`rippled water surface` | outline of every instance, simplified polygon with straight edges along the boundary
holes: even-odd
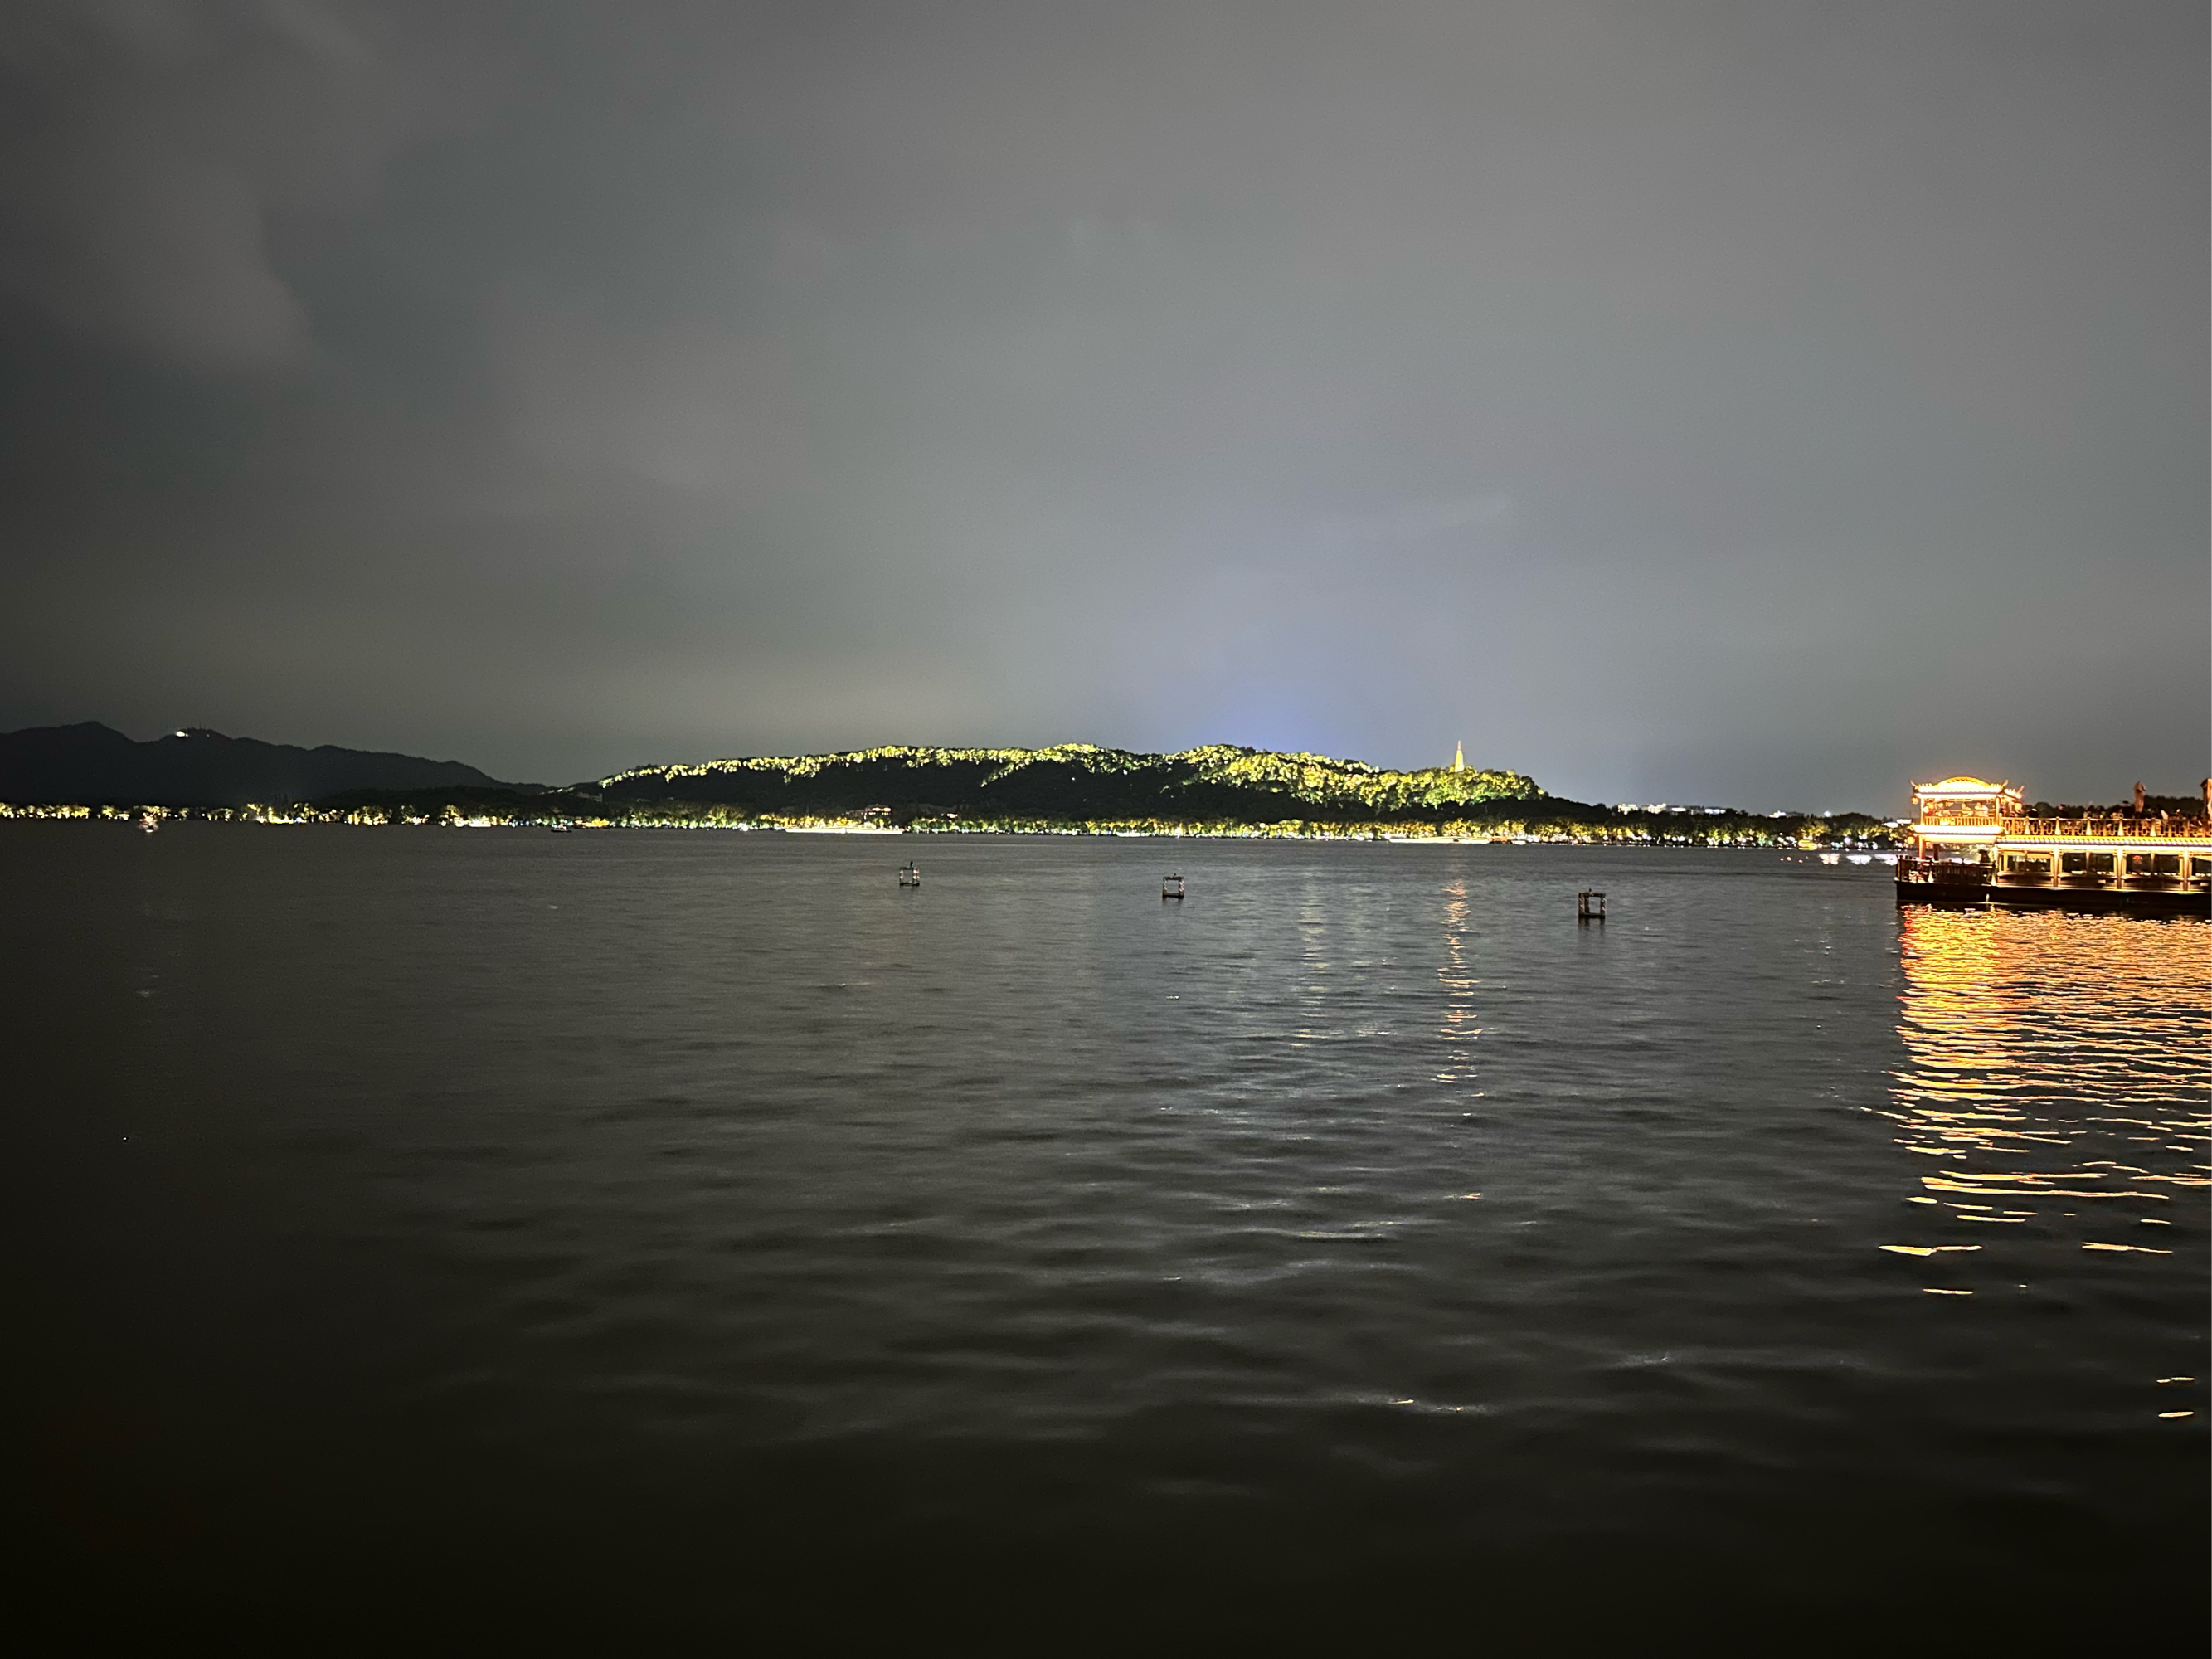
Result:
[[[1152,1639],[1382,1626],[1414,1607],[1492,1632],[1588,1620],[1817,1633],[2102,1630],[2200,1640],[2206,1592],[2208,938],[2203,924],[1896,908],[1885,873],[1751,854],[773,836],[0,827],[15,1075],[6,1110],[19,1492],[62,1583],[99,1581],[116,1604],[458,1632],[534,1627],[830,1638],[860,1624],[959,1626],[1049,1649],[1112,1628]],[[1577,926],[1577,888],[1605,889],[1612,920]]]

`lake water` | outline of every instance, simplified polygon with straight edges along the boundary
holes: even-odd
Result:
[[[726,1638],[784,1647],[902,1632],[1034,1650],[1457,1631],[1468,1644],[1609,1625],[1803,1648],[1838,1641],[2203,1640],[2207,1589],[2208,1082],[2212,1082],[2212,930],[2199,923],[1897,909],[1885,872],[1750,853],[744,835],[0,825],[5,975],[12,1490],[55,1607],[180,1631],[204,1615],[276,1640]],[[1609,921],[1577,924],[1581,887],[1608,893]]]

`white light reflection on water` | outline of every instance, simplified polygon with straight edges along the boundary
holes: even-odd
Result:
[[[1464,878],[1445,886],[1443,942],[1444,957],[1437,969],[1437,980],[1444,995],[1438,1037],[1444,1045],[1444,1064],[1436,1075],[1437,1082],[1452,1085],[1473,1083],[1475,1075],[1473,1045],[1480,1034],[1475,1006],[1476,980],[1468,962],[1466,936],[1469,923],[1468,894]]]

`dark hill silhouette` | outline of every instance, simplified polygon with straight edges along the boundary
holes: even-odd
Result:
[[[512,787],[466,764],[387,752],[356,750],[325,744],[311,749],[231,737],[198,727],[143,743],[95,721],[67,726],[30,728],[0,735],[0,800],[19,805],[147,805],[208,807],[309,801],[347,791]]]

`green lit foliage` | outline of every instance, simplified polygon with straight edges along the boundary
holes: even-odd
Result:
[[[441,827],[505,825],[714,829],[908,830],[916,832],[1382,838],[1416,841],[1531,841],[1695,847],[1881,844],[1893,840],[1883,824],[1858,815],[1761,817],[1736,812],[1672,811],[1581,804],[1547,795],[1527,775],[1496,769],[1392,771],[1327,757],[1213,744],[1165,756],[1066,744],[1042,750],[890,747],[831,755],[749,758],[633,769],[589,785],[538,793],[497,786],[347,793],[307,805],[246,807],[234,816],[259,822]],[[50,815],[61,810],[0,807],[0,816]]]
[[[690,799],[746,806],[761,812],[857,812],[880,805],[902,821],[955,815],[1062,823],[1395,819],[1409,815],[1433,820],[1449,807],[1542,797],[1534,780],[1512,771],[1484,769],[1397,772],[1330,757],[1216,744],[1159,756],[1072,743],[1039,750],[889,747],[831,755],[757,757],[633,769],[599,781],[608,800]]]

